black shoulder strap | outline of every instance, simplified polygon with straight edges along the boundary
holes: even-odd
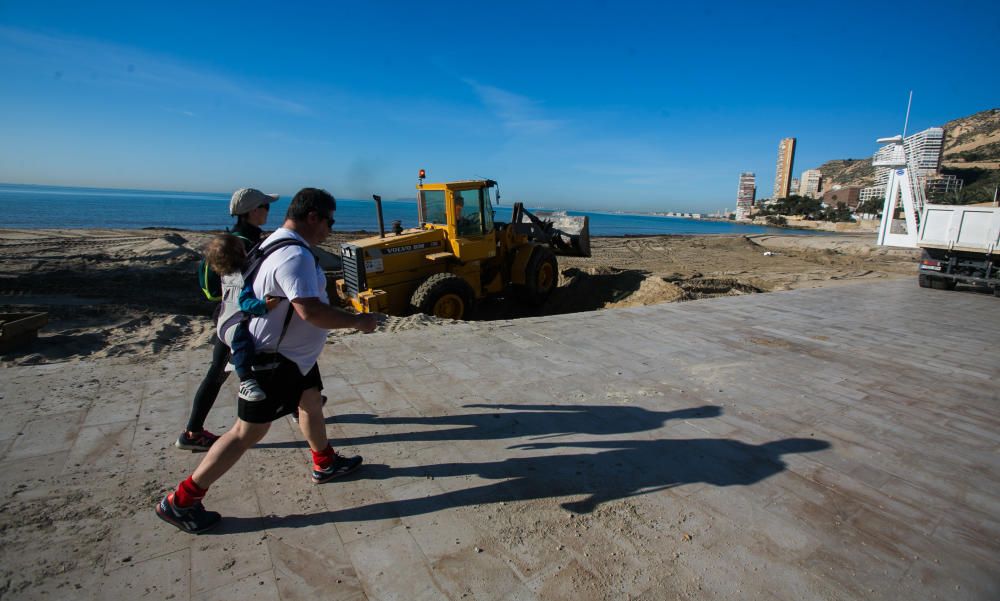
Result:
[[[243,272],[243,277],[245,285],[253,282],[257,274],[265,259],[279,249],[291,246],[298,246],[307,249],[313,256],[318,265],[319,260],[308,245],[297,239],[291,238],[284,238],[266,246],[262,246],[264,241],[257,244],[247,253],[247,260]]]

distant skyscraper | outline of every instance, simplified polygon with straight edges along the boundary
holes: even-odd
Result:
[[[799,194],[800,184],[800,180],[796,178],[792,178],[789,190],[789,194]]]
[[[736,208],[736,220],[748,219],[750,215],[750,211],[754,202],[756,189],[755,182],[755,174],[751,172],[744,172],[740,174]]]
[[[790,189],[791,177],[793,165],[796,140],[795,138],[786,138],[781,140],[779,145],[774,186],[774,199],[776,200],[788,197]]]
[[[811,169],[803,172],[801,176],[798,195],[813,198],[818,198],[821,184],[822,174],[819,170]]]

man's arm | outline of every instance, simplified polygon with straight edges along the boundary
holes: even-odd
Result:
[[[291,301],[292,306],[301,319],[317,327],[325,329],[332,329],[353,328],[365,333],[369,333],[375,330],[377,323],[375,316],[369,313],[351,314],[322,302],[316,297],[309,298],[297,298]]]

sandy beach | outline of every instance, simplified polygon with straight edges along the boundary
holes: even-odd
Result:
[[[0,230],[0,312],[48,312],[50,322],[40,333],[36,345],[0,356],[4,364],[33,364],[111,356],[152,357],[166,350],[193,348],[207,343],[211,333],[210,315],[214,305],[200,297],[194,273],[200,250],[213,232],[147,229],[139,230]],[[512,303],[488,300],[477,309],[477,320],[493,320],[640,306],[718,296],[760,293],[783,290],[834,286],[850,281],[914,277],[916,252],[875,247],[872,235],[789,236],[661,236],[593,239],[592,258],[559,257],[560,286],[544,306],[530,310]],[[441,324],[440,320],[422,316],[385,318],[379,329],[394,331]],[[335,232],[324,248],[337,255],[341,243],[359,237],[356,233]]]

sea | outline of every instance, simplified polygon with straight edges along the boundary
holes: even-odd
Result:
[[[229,194],[51,186],[0,183],[0,228],[32,229],[69,228],[113,228],[117,229],[172,228],[187,230],[220,230],[234,222],[228,214]],[[791,230],[719,221],[649,215],[567,210],[567,215],[588,215],[591,236],[743,234],[789,234]],[[334,230],[373,232],[379,230],[374,202],[370,200],[338,199]],[[387,231],[396,219],[406,228],[417,227],[416,200],[382,200],[384,221]],[[272,229],[279,226],[291,198],[282,196],[272,207],[269,221],[263,229]],[[510,221],[511,205],[497,207],[496,221]],[[795,233],[814,234],[808,231],[795,229]]]

